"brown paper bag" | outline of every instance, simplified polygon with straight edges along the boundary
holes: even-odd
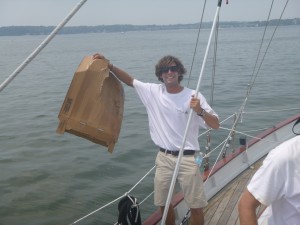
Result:
[[[109,70],[107,61],[98,59],[94,61],[91,56],[88,56],[83,59],[75,73],[64,101],[58,116],[60,121],[56,132],[60,134],[67,132],[86,139],[98,144],[108,147],[108,151],[112,153],[120,132],[123,115],[124,95],[123,87],[121,83]]]

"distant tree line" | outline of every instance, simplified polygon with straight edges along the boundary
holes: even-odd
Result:
[[[63,28],[59,31],[59,34],[72,34],[87,33],[118,32],[141,31],[169,30],[180,29],[199,29],[199,23],[195,23],[193,24],[186,24],[164,25],[121,25],[123,24],[115,25],[110,25],[88,26],[67,26]],[[6,27],[0,27],[0,36],[10,36],[33,35],[47,35],[51,33],[55,27],[53,26],[8,26]],[[248,27],[259,27],[264,26],[268,23],[266,21],[256,21],[246,22],[232,21],[230,22],[220,22],[219,26],[222,28]],[[285,19],[280,21],[281,26],[296,25],[300,25],[300,18],[296,18],[294,19]],[[211,28],[213,22],[206,22],[201,25],[202,28]],[[280,20],[270,20],[267,25],[272,26],[276,25]]]

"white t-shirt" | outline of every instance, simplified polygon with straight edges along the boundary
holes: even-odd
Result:
[[[145,106],[147,111],[151,138],[156,145],[163,148],[171,150],[179,150],[182,144],[185,130],[186,128],[190,110],[191,110],[190,105],[191,96],[196,93],[193,89],[185,88],[180,92],[175,94],[168,93],[164,84],[144,83],[135,79],[133,85],[142,102]],[[204,120],[195,113],[193,113],[184,149],[199,150],[198,135],[200,126],[206,128]],[[203,95],[199,93],[198,96],[202,108],[208,112],[217,115],[208,104]]]
[[[268,225],[300,225],[300,136],[297,136],[283,143],[271,151],[268,155],[260,169],[255,174],[247,187],[249,191],[258,201],[264,205],[271,205],[272,216],[270,217]]]

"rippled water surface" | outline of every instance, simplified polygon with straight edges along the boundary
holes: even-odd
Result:
[[[66,225],[71,223],[111,201],[128,191],[136,182],[154,166],[154,160],[157,150],[151,141],[149,136],[147,119],[145,110],[132,88],[124,86],[126,96],[123,123],[119,139],[112,154],[108,153],[106,148],[70,134],[59,135],[55,133],[58,123],[57,116],[74,73],[83,57],[100,51],[114,63],[142,81],[157,82],[154,72],[154,67],[158,59],[167,54],[174,54],[182,60],[189,72],[192,62],[197,30],[164,31],[67,35],[59,35],[34,59],[0,95],[0,191],[1,195],[0,208],[0,225],[24,224],[37,225]],[[299,72],[300,46],[300,26],[290,26],[279,28],[259,73],[246,106],[246,111],[299,108],[300,78]],[[222,120],[238,110],[245,98],[247,85],[251,82],[251,76],[263,30],[262,28],[240,28],[236,29],[222,29],[219,33],[218,53],[214,91],[213,105]],[[43,40],[45,36],[22,36],[20,37],[0,37],[0,81],[3,82],[17,67]],[[270,112],[245,116],[241,129],[255,129],[260,125],[268,127],[300,111],[288,110],[283,112]],[[111,206],[92,215],[77,224],[113,224],[117,219],[117,202]],[[195,89],[209,32],[203,30],[190,80],[189,85]],[[153,173],[131,193],[141,201],[152,191]],[[211,67],[212,61],[210,56],[200,89],[210,102],[211,96]],[[140,208],[144,220],[154,209],[152,196]],[[213,138],[214,145],[224,134],[220,129]],[[200,140],[201,147],[205,146],[205,139]],[[267,35],[268,40],[273,29],[269,29]],[[188,73],[183,83],[187,85]]]

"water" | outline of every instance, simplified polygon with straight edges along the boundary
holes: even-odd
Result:
[[[154,67],[158,59],[167,54],[172,54],[181,58],[187,69],[191,66],[197,33],[197,30],[176,30],[172,31],[139,32],[98,34],[58,35],[37,57],[0,95],[0,121],[1,127],[0,144],[0,225],[24,224],[37,225],[69,224],[120,196],[130,189],[154,164],[154,159],[157,151],[149,137],[146,113],[142,105],[137,99],[133,89],[124,85],[126,97],[124,117],[121,132],[113,154],[107,153],[106,148],[69,134],[61,136],[55,133],[58,123],[57,117],[75,70],[84,56],[99,52],[103,53],[113,63],[124,69],[137,78],[144,81],[157,82],[154,72]],[[300,26],[280,27],[267,55],[247,104],[246,111],[292,108],[299,108],[300,74]],[[222,120],[238,110],[245,97],[247,85],[250,81],[263,29],[259,28],[242,28],[238,29],[224,29],[219,31],[218,56],[213,105]],[[1,82],[41,43],[45,36],[24,36],[20,37],[0,37],[0,78]],[[281,112],[269,112],[262,114],[252,114],[244,119],[241,129],[254,129],[259,125],[269,127],[287,117],[296,114],[300,110],[289,110]],[[77,224],[113,224],[117,219],[117,202],[111,206],[92,215]],[[195,88],[200,70],[204,50],[209,33],[208,29],[202,33],[189,86]],[[141,200],[151,193],[153,185],[153,173],[131,194]],[[209,58],[200,89],[206,97],[210,100],[211,68],[212,60]],[[142,218],[145,219],[154,209],[152,196],[142,206]],[[225,133],[220,129],[213,138],[214,143]],[[206,140],[202,138],[199,143],[203,148]],[[267,33],[267,40],[271,36],[272,28]],[[188,74],[182,84],[187,84]]]

